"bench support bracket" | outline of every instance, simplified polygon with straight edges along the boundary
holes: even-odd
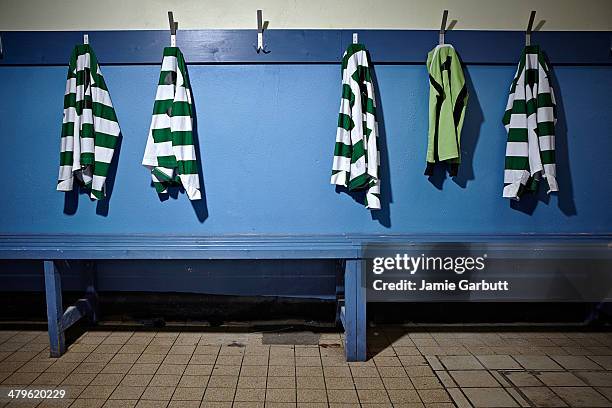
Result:
[[[367,356],[366,347],[366,302],[365,279],[362,262],[360,259],[346,259],[345,264],[344,305],[341,309],[340,316],[345,332],[345,351],[347,361],[366,361]]]
[[[94,322],[96,318],[95,308],[97,299],[95,289],[95,266],[86,266],[86,277],[87,281],[86,292],[86,298],[80,299],[73,305],[68,307],[65,311],[63,310],[62,299],[61,276],[55,261],[47,260],[44,263],[44,269],[46,296],[48,324],[48,330],[50,342],[50,353],[51,357],[59,357],[66,351],[65,336],[65,331],[71,326],[85,316],[89,316]]]

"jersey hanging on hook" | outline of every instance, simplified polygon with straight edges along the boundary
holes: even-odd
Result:
[[[453,46],[449,44],[440,44],[427,54],[427,68],[429,75],[430,90],[429,99],[429,119],[428,142],[425,175],[429,176],[433,175],[435,163],[447,163],[450,176],[456,176],[460,162],[460,137],[468,98],[468,94],[460,59]]]
[[[57,187],[57,191],[72,191],[74,184],[74,179],[90,191],[90,198],[100,200],[106,196],[106,179],[120,132],[120,129],[110,96],[95,54],[89,43],[75,46],[69,64],[64,102],[64,113],[61,140],[60,167]]]
[[[380,196],[378,134],[375,97],[370,65],[367,51],[362,44],[350,44],[342,59],[342,95],[332,169],[331,183],[347,187],[350,191],[365,190],[365,207],[372,210],[381,209]]]
[[[191,89],[183,55],[178,47],[166,47],[163,54],[163,58],[149,134],[142,164],[150,170],[153,184],[159,194],[167,193],[170,186],[183,186],[190,200],[197,200],[201,198],[199,174],[199,166],[197,161],[193,131],[193,109]]]

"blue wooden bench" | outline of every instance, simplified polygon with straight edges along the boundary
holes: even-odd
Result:
[[[155,260],[159,259],[178,260],[196,259],[203,260],[234,260],[255,259],[266,260],[289,259],[337,259],[344,269],[344,298],[339,306],[339,315],[345,331],[345,352],[348,361],[366,361],[366,315],[365,278],[360,260],[360,248],[358,243],[347,236],[265,236],[248,235],[215,237],[131,235],[0,235],[0,259],[18,259],[41,260],[44,271],[51,357],[60,357],[66,350],[64,331],[85,316],[96,322],[96,260],[126,259],[135,260]],[[63,311],[61,282],[58,261],[83,260],[87,284],[84,297]]]

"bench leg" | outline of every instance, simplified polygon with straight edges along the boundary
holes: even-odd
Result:
[[[345,332],[345,351],[347,361],[366,361],[366,308],[365,277],[362,265],[362,261],[358,259],[346,260],[345,269],[345,303],[343,317],[343,321]]]
[[[96,263],[93,261],[89,261],[85,263],[85,270],[84,272],[85,276],[86,298],[88,301],[91,309],[89,313],[89,318],[92,323],[97,323],[98,319],[98,297],[96,287],[97,280],[97,276]]]
[[[63,310],[62,301],[61,281],[59,272],[54,261],[44,261],[44,270],[47,308],[48,326],[48,331],[50,342],[50,353],[51,357],[60,357],[65,351],[65,337],[62,325]]]

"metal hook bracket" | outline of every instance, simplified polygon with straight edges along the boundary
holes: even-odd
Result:
[[[352,35],[352,42],[353,44],[357,44],[359,41],[358,33],[356,32],[355,31]]]
[[[445,36],[448,14],[448,10],[444,10],[443,12],[441,25],[439,33],[439,44],[441,45],[445,44]]]
[[[535,10],[531,10],[530,16],[526,32],[526,38],[525,42],[526,46],[532,45],[531,44],[531,35],[535,18],[536,12]]]
[[[263,35],[267,24],[268,23],[263,21],[262,10],[258,9],[257,12],[257,46],[254,45],[255,49],[258,54],[262,52],[266,54],[270,52],[267,48],[267,44],[264,43],[264,39]]]
[[[176,45],[176,34],[178,27],[178,22],[175,22],[172,11],[168,11],[168,15],[169,25],[171,37],[171,47],[175,47]]]
[[[4,55],[3,45],[2,40],[2,36],[0,33],[0,59],[3,59]]]
[[[84,34],[83,37],[83,44],[85,44],[85,45],[89,44],[89,39],[88,34]]]

